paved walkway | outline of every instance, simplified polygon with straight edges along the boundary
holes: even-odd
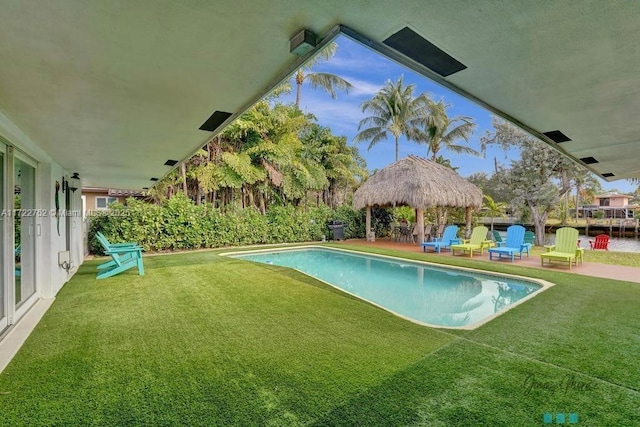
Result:
[[[633,267],[585,262],[573,267],[569,270],[566,263],[554,263],[550,266],[546,264],[542,268],[539,255],[533,255],[527,258],[525,254],[522,260],[516,259],[516,264],[528,267],[550,269],[594,277],[599,277],[640,283],[640,267]],[[378,239],[374,242],[368,242],[363,239],[351,239],[344,242],[346,245],[352,244],[405,251],[409,252],[422,253],[422,249],[420,245],[391,241],[386,238]],[[506,259],[489,261],[488,253],[486,251],[482,256],[474,255],[473,260],[481,260],[489,262],[495,262],[510,263],[510,260]],[[449,257],[453,256],[450,251],[444,251],[438,256]],[[640,265],[640,254],[638,254],[638,261]],[[463,255],[454,255],[460,257]]]

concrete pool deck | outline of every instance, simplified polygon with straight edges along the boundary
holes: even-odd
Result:
[[[550,265],[546,264],[542,268],[539,255],[532,255],[528,258],[525,254],[521,260],[516,258],[515,264],[522,266],[560,271],[595,277],[640,283],[640,267],[634,267],[584,262],[569,269],[566,263],[554,263]],[[422,247],[416,244],[391,241],[387,238],[382,238],[372,242],[368,242],[363,239],[351,239],[341,242],[347,245],[358,245],[390,249],[409,252],[422,253]],[[509,259],[504,258],[501,260],[490,260],[486,250],[483,255],[476,255],[471,259],[500,263],[511,263]],[[449,251],[442,251],[438,256],[449,257],[455,256]],[[457,257],[469,258],[468,255],[454,255]],[[640,266],[640,254],[638,254],[638,261]],[[429,253],[434,254],[431,250]]]

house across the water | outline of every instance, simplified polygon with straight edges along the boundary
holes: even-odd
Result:
[[[613,193],[595,196],[595,200],[594,204],[588,205],[584,205],[578,208],[578,212],[584,218],[606,218],[629,219],[633,219],[635,211],[640,211],[640,205],[636,204],[629,204],[633,196]],[[602,214],[597,213],[602,211]]]

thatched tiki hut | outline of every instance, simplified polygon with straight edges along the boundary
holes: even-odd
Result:
[[[400,160],[375,173],[353,195],[353,205],[355,209],[367,208],[366,217],[367,238],[371,237],[371,206],[378,206],[407,205],[416,209],[417,224],[420,242],[424,241],[424,209],[436,207],[466,207],[466,215],[467,231],[471,225],[471,208],[479,209],[482,205],[482,191],[477,187],[458,175],[455,171],[432,161],[411,155]]]

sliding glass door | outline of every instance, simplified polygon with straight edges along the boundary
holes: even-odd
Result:
[[[5,209],[5,190],[5,171],[4,162],[5,160],[4,145],[0,143],[0,209],[2,213],[0,224],[0,334],[8,325],[8,304],[9,296],[8,287],[6,286],[5,273],[6,270],[5,265],[7,260],[5,258],[3,248],[5,245],[4,231],[5,227],[5,222],[10,220],[11,218]]]
[[[35,239],[36,235],[35,182],[35,167],[16,156],[14,162],[14,202],[15,206],[14,223],[14,231],[15,235],[14,242],[15,267],[14,271],[15,283],[15,304],[17,309],[30,297],[35,293]]]

